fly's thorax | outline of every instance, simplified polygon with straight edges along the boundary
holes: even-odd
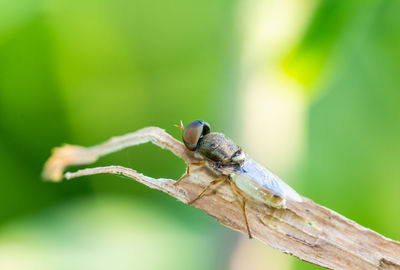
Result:
[[[224,134],[215,132],[205,134],[202,138],[198,143],[196,151],[199,154],[203,157],[214,162],[218,163],[222,165],[235,164],[239,164],[244,161],[245,156],[240,147]]]

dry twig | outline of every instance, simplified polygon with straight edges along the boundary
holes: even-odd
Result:
[[[302,260],[324,267],[334,269],[400,269],[400,243],[387,238],[348,219],[331,210],[317,204],[304,197],[304,202],[298,203],[288,202],[288,209],[275,209],[260,203],[248,201],[247,212],[249,222],[253,236],[268,245],[285,253],[291,254]],[[198,162],[191,152],[186,149],[183,144],[172,137],[163,130],[156,127],[148,127],[133,133],[111,139],[99,145],[87,148],[79,146],[67,145],[54,149],[52,155],[46,163],[43,174],[45,178],[54,181],[60,181],[67,166],[93,163],[100,157],[127,147],[144,143],[149,141],[172,152],[187,163]],[[65,178],[70,179],[82,176],[104,173],[124,175],[152,188],[165,192],[186,204],[198,194],[208,183],[217,177],[205,167],[192,167],[190,175],[177,187],[172,184],[176,181],[169,179],[154,179],[143,175],[131,169],[118,166],[109,166],[81,170],[73,173],[66,173]],[[243,233],[247,234],[240,205],[228,184],[221,184],[216,189],[216,194],[208,193],[194,203],[194,206],[217,219],[221,224]]]

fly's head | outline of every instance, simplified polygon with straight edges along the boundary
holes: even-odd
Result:
[[[245,155],[241,148],[230,139],[222,133],[212,132],[210,126],[207,122],[200,120],[195,120],[186,126],[183,130],[182,138],[185,145],[189,150],[194,151],[199,155],[204,158],[215,163],[215,167],[222,166],[231,166],[236,167],[241,165],[245,159]]]
[[[188,124],[185,128],[181,128],[183,131],[182,138],[183,142],[188,150],[194,151],[197,149],[199,141],[201,141],[205,135],[209,134],[211,130],[210,126],[207,122],[200,120],[195,120]],[[182,121],[181,124],[182,126]]]

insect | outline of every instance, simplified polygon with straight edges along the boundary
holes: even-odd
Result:
[[[196,198],[189,202],[190,205],[202,197],[209,188],[223,181],[229,181],[233,190],[242,200],[241,205],[249,238],[252,238],[247,218],[246,207],[246,198],[250,198],[259,202],[264,203],[275,208],[286,208],[286,200],[301,202],[302,200],[301,196],[288,185],[264,167],[249,157],[240,147],[224,134],[216,132],[211,132],[210,126],[207,122],[200,120],[196,120],[183,127],[182,120],[180,126],[175,126],[183,131],[182,138],[183,142],[188,150],[193,151],[196,157],[203,160],[202,162],[188,164],[186,172],[174,185],[178,185],[190,172],[190,165],[206,166],[221,176],[221,177],[210,182]]]

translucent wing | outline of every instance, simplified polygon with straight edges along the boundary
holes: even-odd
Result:
[[[288,185],[267,169],[263,166],[252,159],[247,155],[243,165],[240,169],[236,169],[232,170],[232,172],[246,178],[250,181],[257,183],[258,185],[274,194],[292,201],[301,202],[302,200],[301,196],[293,189]],[[226,171],[225,169],[222,170]]]

